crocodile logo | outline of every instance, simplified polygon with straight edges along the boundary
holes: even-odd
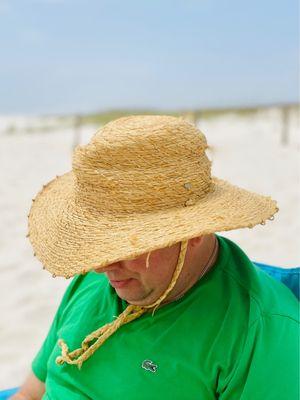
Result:
[[[142,363],[141,367],[144,369],[154,373],[157,371],[158,365],[154,364],[153,361],[149,360],[144,360]]]

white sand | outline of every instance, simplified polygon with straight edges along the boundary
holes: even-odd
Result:
[[[53,279],[41,266],[33,256],[31,247],[25,237],[27,230],[27,215],[32,199],[44,183],[70,169],[73,132],[71,128],[59,129],[54,117],[46,123],[55,130],[32,133],[21,133],[29,130],[27,126],[39,127],[46,119],[20,117],[0,117],[0,175],[1,179],[0,194],[0,260],[1,282],[0,301],[1,309],[0,347],[1,363],[0,390],[20,384],[25,377],[30,367],[30,361],[38,349],[46,333],[62,294],[68,281],[60,278]],[[212,148],[210,155],[213,161],[213,174],[248,189],[270,195],[278,201],[280,211],[273,222],[268,222],[266,226],[229,232],[224,235],[235,240],[248,254],[252,260],[288,267],[299,265],[300,259],[298,238],[300,233],[299,206],[300,195],[299,188],[299,131],[297,131],[297,114],[296,109],[291,113],[289,127],[289,143],[283,147],[281,143],[282,115],[280,109],[263,110],[255,116],[240,116],[233,114],[228,114],[218,118],[199,121],[199,126],[206,135]],[[82,142],[87,142],[96,127],[82,127]]]

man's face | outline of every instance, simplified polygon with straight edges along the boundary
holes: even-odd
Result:
[[[94,270],[99,273],[105,273],[111,284],[115,289],[119,297],[125,300],[129,303],[137,305],[147,305],[151,304],[161,296],[169,285],[176,267],[180,250],[180,242],[172,246],[152,251],[149,260],[149,268],[146,267],[147,253],[132,260],[120,261],[102,268]]]

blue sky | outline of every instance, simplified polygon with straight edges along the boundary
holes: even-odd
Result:
[[[111,1],[75,0],[0,0],[0,45],[1,51],[0,74],[0,114],[13,113],[62,113],[85,112],[122,108],[178,109],[239,106],[293,102],[297,101],[299,73],[298,0],[254,0],[250,1],[200,0],[141,0]]]

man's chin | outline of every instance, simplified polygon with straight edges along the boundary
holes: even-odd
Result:
[[[121,289],[115,289],[116,292],[119,297],[123,300],[132,305],[140,306],[144,306],[149,305],[154,301],[151,301],[150,294],[153,292],[151,291],[150,293],[146,294],[141,294],[137,295],[126,293],[126,291]]]

